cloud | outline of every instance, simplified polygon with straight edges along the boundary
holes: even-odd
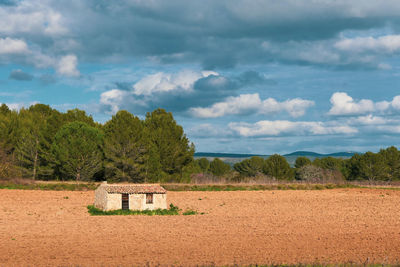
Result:
[[[347,134],[354,134],[358,132],[356,128],[345,125],[328,125],[323,122],[291,121],[283,120],[279,120],[273,121],[263,120],[255,123],[233,122],[229,124],[229,128],[241,136],[246,137],[278,136],[281,135],[324,135]]]
[[[8,37],[4,38],[0,38],[0,55],[5,54],[24,54],[28,52],[28,47],[25,41],[17,39],[13,39]]]
[[[72,55],[67,55],[61,58],[60,61],[56,67],[57,72],[62,75],[73,77],[77,77],[80,76],[80,72],[77,70],[77,66],[78,62],[76,55],[74,55],[70,54]]]
[[[390,112],[393,110],[400,110],[400,96],[395,96],[392,101],[386,101],[374,102],[368,99],[363,99],[356,101],[350,96],[344,92],[335,92],[331,97],[330,101],[332,106],[328,113],[329,115],[342,116],[349,116],[358,115],[376,112]]]
[[[190,108],[194,106],[205,106],[217,100],[221,100],[234,93],[240,88],[240,84],[236,81],[220,75],[212,71],[195,71],[187,69],[172,73],[160,72],[144,76],[135,83],[129,88],[125,83],[123,88],[107,90],[105,93],[110,92],[123,91],[126,97],[122,98],[116,98],[113,102],[112,107],[120,106],[116,103],[120,100],[122,105],[129,107],[129,110],[136,113],[143,113],[149,110],[161,107],[174,112],[185,112]],[[102,101],[101,105],[107,105],[108,102]],[[128,105],[129,100],[133,102]],[[138,101],[142,104],[136,105]]]
[[[134,58],[160,63],[190,63],[201,64],[204,69],[231,68],[238,64],[263,64],[271,62],[278,62],[286,64],[305,64],[331,66],[359,66],[366,62],[375,67],[382,63],[380,57],[349,56],[349,47],[358,47],[363,50],[372,48],[374,54],[381,54],[377,50],[398,51],[397,35],[393,34],[385,37],[367,37],[341,38],[348,30],[356,33],[386,27],[396,28],[400,25],[397,16],[400,11],[400,4],[395,1],[386,1],[378,6],[374,0],[336,1],[302,1],[283,0],[278,2],[269,0],[255,2],[250,0],[189,2],[181,0],[163,1],[157,0],[148,2],[123,0],[116,2],[100,0],[62,2],[54,0],[38,1],[29,0],[15,1],[6,0],[0,7],[0,35],[21,40],[52,58],[60,58],[66,54],[74,54],[83,62],[131,62]]]
[[[139,100],[135,99],[133,95],[129,92],[123,90],[113,89],[114,90],[107,91],[102,93],[100,97],[100,102],[102,109],[108,113],[114,114],[119,110],[124,109],[131,110],[131,106],[134,105],[141,106],[145,106],[145,103],[144,103]]]
[[[190,112],[193,116],[201,118],[214,118],[229,115],[244,115],[257,113],[258,114],[272,114],[284,111],[288,113],[293,117],[298,117],[304,115],[306,109],[315,104],[313,101],[305,100],[299,98],[287,100],[283,102],[279,102],[272,98],[268,98],[264,100],[261,100],[259,94],[255,93],[256,94],[242,94],[236,97],[229,97],[223,102],[216,103],[209,107],[203,108],[199,107],[191,108]]]
[[[357,125],[383,125],[395,121],[379,116],[374,116],[371,114],[348,119],[347,122],[348,124]]]
[[[19,69],[12,71],[9,76],[9,79],[21,81],[29,81],[33,80],[34,76]]]
[[[388,35],[384,36],[381,36],[377,38],[371,37],[372,36],[364,37],[346,38],[337,42],[333,45],[338,49],[345,51],[360,53],[365,52],[388,53],[394,53],[400,51],[400,35]]]
[[[207,77],[211,75],[218,76],[218,73],[210,71],[197,72],[189,70],[184,70],[175,74],[171,73],[167,73],[159,72],[145,77],[133,85],[133,93],[136,95],[143,95],[148,96],[156,93],[174,91],[192,91],[195,82],[201,78]]]

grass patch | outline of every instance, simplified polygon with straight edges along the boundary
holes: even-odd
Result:
[[[194,210],[188,209],[190,210],[186,210],[186,211],[181,214],[183,215],[194,215],[198,214],[198,212]]]
[[[23,184],[19,184],[4,182],[6,183],[0,183],[0,189],[9,189],[30,190],[39,190],[66,191],[87,191],[94,190],[99,186],[94,183],[81,183],[77,184],[63,183],[37,183]]]
[[[341,188],[363,188],[362,186],[350,184],[310,184],[284,183],[278,184],[253,184],[245,185],[241,184],[235,185],[236,184],[216,185],[201,185],[179,184],[161,184],[165,189],[169,191],[252,191],[275,190],[319,190]]]
[[[146,215],[150,216],[155,215],[179,215],[180,213],[180,209],[172,204],[171,203],[169,209],[144,210],[118,210],[104,211],[95,207],[92,205],[87,206],[88,211],[91,215],[95,216],[110,215]],[[186,215],[193,215],[191,214],[183,214]]]

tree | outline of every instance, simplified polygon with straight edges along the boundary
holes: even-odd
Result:
[[[181,179],[183,174],[183,168],[193,162],[194,149],[194,145],[189,143],[189,141],[184,132],[182,127],[176,123],[171,113],[169,113],[162,109],[157,109],[151,113],[147,113],[145,121],[145,134],[148,138],[147,143],[147,148],[149,152],[147,163],[147,174],[154,180],[161,180],[161,176],[168,176]]]
[[[330,157],[329,155],[329,157],[319,158],[315,158],[314,162],[313,163],[314,165],[324,169],[333,170],[341,170],[343,166],[343,160],[339,158]]]
[[[266,159],[265,164],[263,170],[264,174],[274,177],[277,179],[293,179],[294,174],[290,166],[285,157],[282,156],[277,154],[275,154]]]
[[[231,168],[230,165],[224,162],[218,158],[214,158],[214,159],[210,164],[210,170],[213,175],[218,176],[222,176],[230,172]]]
[[[360,167],[360,175],[363,179],[367,179],[370,181],[380,180],[384,180],[386,178],[385,175],[387,172],[387,166],[385,165],[383,156],[380,154],[371,152],[367,152],[363,155],[362,155],[359,161]]]
[[[96,127],[97,125],[94,121],[92,117],[92,116],[87,115],[85,111],[77,109],[71,109],[73,110],[69,110],[64,114],[63,115],[65,122],[73,122],[78,121],[83,122],[89,125],[89,126]]]
[[[389,180],[399,180],[400,178],[400,152],[396,147],[392,146],[390,147],[385,149],[381,149],[379,153],[383,156],[384,163],[386,166],[387,175],[386,175]]]
[[[234,170],[238,172],[242,176],[248,176],[250,177],[255,176],[261,173],[262,173],[264,165],[265,165],[265,161],[262,157],[254,156],[249,159],[246,159],[242,161],[237,163],[233,165]]]
[[[56,135],[52,148],[53,152],[58,164],[57,165],[63,175],[69,178],[74,178],[78,181],[83,180],[90,180],[96,172],[100,171],[102,167],[103,153],[102,154],[103,138],[103,134],[97,129],[82,122],[73,122],[63,126]]]
[[[201,169],[203,173],[207,173],[208,172],[210,167],[210,163],[208,159],[206,158],[199,158],[201,159],[197,159],[196,161],[198,165]]]
[[[145,170],[144,166],[146,153],[147,153],[146,146],[144,139],[143,123],[137,117],[126,111],[120,111],[115,115],[104,125],[105,139],[104,150],[106,163],[105,165],[107,178],[117,181],[142,182],[145,178]]]
[[[306,165],[310,165],[311,164],[311,160],[309,158],[302,156],[298,157],[297,156],[295,163],[295,168],[300,168]]]
[[[0,142],[0,179],[18,178],[20,175],[12,159],[11,155],[9,155],[2,144]]]

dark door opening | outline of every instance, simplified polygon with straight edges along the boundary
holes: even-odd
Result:
[[[129,194],[122,194],[122,209],[125,210],[129,210]]]

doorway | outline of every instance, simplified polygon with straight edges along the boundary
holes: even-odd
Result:
[[[122,210],[129,210],[129,194],[122,194]]]

